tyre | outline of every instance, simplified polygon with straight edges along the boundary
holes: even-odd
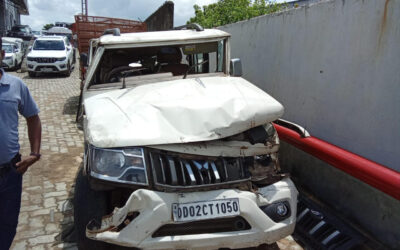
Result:
[[[73,203],[74,207],[74,220],[77,239],[78,248],[81,250],[92,249],[101,250],[106,249],[110,249],[109,244],[103,242],[91,240],[86,237],[86,225],[93,219],[97,219],[100,223],[102,216],[106,215],[107,209],[107,193],[103,191],[96,191],[91,189],[87,176],[83,176],[83,168],[81,167],[77,176],[75,186],[74,199]]]
[[[29,78],[30,77],[32,78],[36,76],[36,73],[31,71],[28,71]]]
[[[15,58],[13,70],[17,70],[18,68],[18,63],[16,59]]]
[[[67,71],[65,72],[65,76],[68,77],[70,76],[71,72],[71,67],[69,63],[68,63],[67,67]]]

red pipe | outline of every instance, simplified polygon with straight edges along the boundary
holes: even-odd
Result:
[[[296,132],[292,130],[274,123],[280,139],[325,162],[339,169],[364,182],[399,200],[400,200],[400,173],[386,167],[375,162],[371,161],[353,153],[321,140],[312,136],[303,138]]]

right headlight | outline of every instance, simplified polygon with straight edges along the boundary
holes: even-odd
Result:
[[[27,61],[35,61],[35,58],[31,57],[27,57]]]
[[[138,147],[122,149],[107,149],[92,147],[91,145],[89,152],[89,164],[91,172],[90,173],[93,177],[104,180],[123,183],[141,185],[148,185],[148,181],[143,149]]]
[[[66,57],[60,57],[62,58],[57,58],[57,61],[65,61],[66,59]]]

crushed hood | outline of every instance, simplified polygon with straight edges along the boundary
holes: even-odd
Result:
[[[237,77],[203,77],[205,78],[184,79],[144,85],[128,89],[118,89],[85,98],[84,103],[86,115],[86,140],[95,146],[104,148],[115,147],[139,146],[207,141],[226,137],[243,132],[253,127],[268,123],[277,119],[283,115],[283,107],[280,103],[263,91],[244,79]]]

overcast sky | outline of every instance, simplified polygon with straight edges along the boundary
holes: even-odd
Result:
[[[74,15],[80,13],[81,13],[81,0],[28,0],[29,10],[29,16],[21,16],[21,23],[30,25],[33,30],[41,30],[44,24],[53,23],[57,21],[64,22],[74,22]],[[143,21],[163,4],[165,0],[88,0],[88,15],[101,16],[139,20]],[[174,0],[175,6],[174,26],[183,25],[189,18],[194,16],[193,4],[197,4],[201,6],[216,2],[218,0]]]

